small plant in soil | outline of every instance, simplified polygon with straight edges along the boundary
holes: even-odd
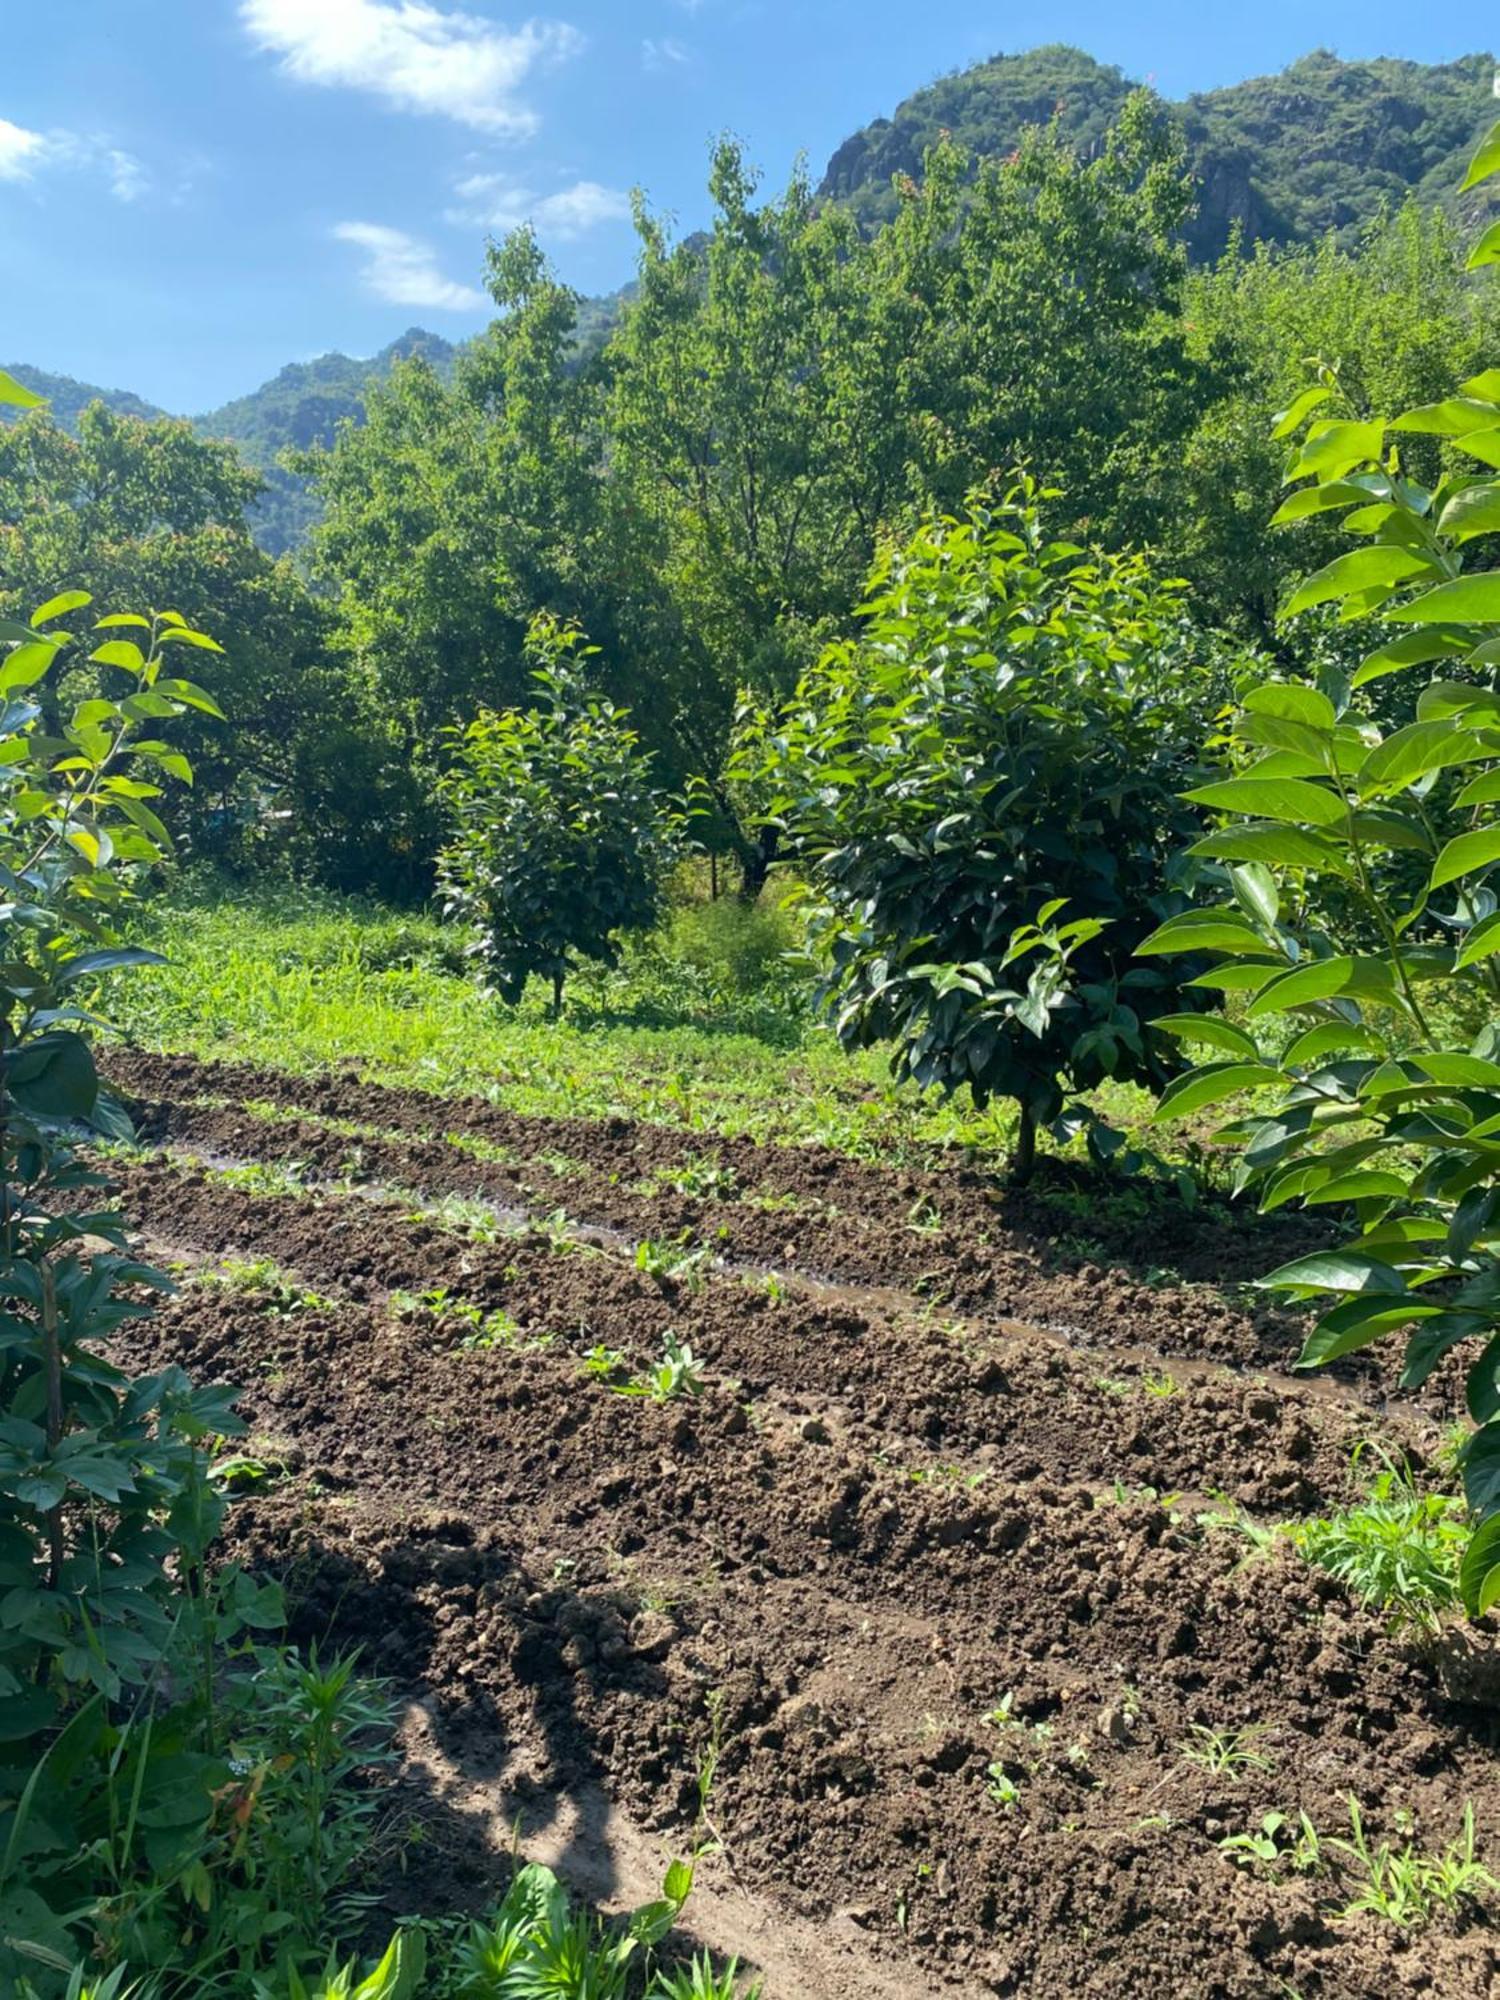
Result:
[[[1464,1505],[1449,1495],[1418,1492],[1407,1469],[1390,1466],[1380,1472],[1362,1504],[1333,1516],[1296,1523],[1286,1532],[1307,1560],[1329,1571],[1362,1605],[1389,1613],[1397,1624],[1432,1633],[1460,1599],[1459,1573],[1469,1536]]]
[[[701,1368],[689,1346],[680,1342],[675,1334],[670,1331],[665,1335],[662,1358],[651,1370],[622,1384],[613,1385],[615,1394],[644,1398],[664,1404],[681,1396],[696,1396],[702,1393],[704,1382]]]
[[[742,1992],[738,1984],[738,1960],[732,1958],[722,1970],[716,1971],[706,1953],[693,1959],[689,1965],[658,1973],[655,1985],[650,1990],[649,2000],[761,2000],[763,1987],[759,1980]]]
[[[627,1372],[627,1358],[623,1350],[598,1343],[584,1357],[583,1372],[588,1378],[614,1384]]]
[[[762,1291],[773,1307],[779,1307],[784,1303],[788,1295],[788,1288],[783,1278],[777,1272],[767,1272],[762,1281]]]
[[[1223,1494],[1213,1494],[1222,1504],[1220,1508],[1203,1512],[1196,1517],[1198,1527],[1207,1533],[1222,1533],[1235,1535],[1250,1544],[1250,1555],[1266,1555],[1287,1537],[1289,1532],[1287,1524],[1275,1522],[1264,1523],[1257,1520]]]
[[[226,1259],[216,1269],[203,1273],[195,1282],[203,1288],[239,1295],[263,1298],[266,1310],[273,1317],[289,1317],[303,1311],[324,1308],[334,1303],[327,1296],[303,1286],[271,1258],[252,1260]]]
[[[1264,1815],[1256,1831],[1229,1836],[1219,1841],[1219,1850],[1241,1866],[1252,1867],[1274,1880],[1284,1871],[1303,1874],[1315,1872],[1322,1864],[1321,1842],[1313,1822],[1305,1812],[1300,1813],[1295,1829],[1287,1815],[1275,1810]]]
[[[727,1200],[735,1198],[738,1188],[737,1175],[733,1169],[725,1166],[715,1157],[694,1155],[672,1172],[664,1176],[665,1184],[684,1197],[693,1200]]]
[[[659,1283],[685,1284],[691,1290],[697,1290],[702,1284],[709,1253],[705,1248],[692,1246],[691,1232],[685,1230],[671,1239],[647,1239],[638,1244],[634,1259],[636,1269]]]
[[[1008,1811],[1016,1809],[1021,1799],[1020,1785],[1007,1773],[1003,1762],[995,1761],[988,1766],[986,1791],[993,1802]]]
[[[1142,1375],[1140,1385],[1143,1392],[1155,1398],[1164,1399],[1174,1396],[1180,1392],[1180,1385],[1174,1376],[1168,1371],[1156,1372],[1148,1371]]]
[[[944,1226],[941,1211],[928,1197],[922,1196],[913,1203],[907,1214],[906,1227],[911,1233],[924,1237],[934,1237],[941,1234]]]
[[[1237,1729],[1223,1729],[1195,1723],[1177,1747],[1179,1756],[1184,1762],[1198,1766],[1211,1775],[1237,1779],[1251,1772],[1270,1772],[1274,1767],[1272,1761],[1254,1747],[1265,1732],[1264,1725],[1250,1725]]]
[[[1460,1832],[1440,1855],[1424,1855],[1409,1843],[1398,1850],[1386,1841],[1373,1847],[1366,1833],[1357,1799],[1350,1795],[1351,1838],[1332,1840],[1327,1844],[1339,1852],[1358,1888],[1341,1914],[1374,1913],[1401,1927],[1415,1927],[1462,1902],[1500,1889],[1500,1882],[1476,1861],[1473,1804],[1466,1803]]]

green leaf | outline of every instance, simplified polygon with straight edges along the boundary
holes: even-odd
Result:
[[[1472,1620],[1482,1617],[1500,1601],[1500,1513],[1482,1522],[1475,1532],[1464,1555],[1459,1572],[1459,1591],[1467,1613]]]
[[[1264,938],[1252,929],[1236,911],[1226,908],[1185,912],[1168,920],[1137,946],[1137,956],[1176,954],[1207,950],[1265,955],[1269,948]]]
[[[1431,404],[1420,406],[1394,419],[1390,426],[1391,430],[1456,438],[1500,424],[1500,409],[1488,401],[1456,395]]]
[[[1481,774],[1467,782],[1456,796],[1455,805],[1465,807],[1493,803],[1500,800],[1500,769]]]
[[[158,634],[158,644],[181,643],[191,647],[223,654],[224,648],[209,636],[184,625],[169,627]]]
[[[1272,516],[1269,525],[1273,527],[1293,523],[1326,512],[1349,506],[1362,506],[1372,497],[1366,487],[1347,481],[1333,481],[1299,490],[1288,496]]]
[[[1367,957],[1337,956],[1316,960],[1280,974],[1266,983],[1247,1007],[1247,1019],[1289,1010],[1335,996],[1382,1000],[1392,993],[1393,983],[1391,972],[1383,960]]]
[[[1337,719],[1332,702],[1320,690],[1299,682],[1271,681],[1262,683],[1245,695],[1241,704],[1244,713],[1290,720],[1316,730],[1333,730]]]
[[[34,628],[71,611],[88,605],[92,600],[90,593],[76,589],[61,593],[49,600],[32,613],[30,622]]]
[[[1205,785],[1183,794],[1188,801],[1256,817],[1280,819],[1325,827],[1345,820],[1346,804],[1330,787],[1299,778],[1260,778],[1251,774]]]
[[[1229,1062],[1198,1067],[1168,1084],[1153,1115],[1156,1122],[1184,1116],[1250,1088],[1279,1080],[1279,1073],[1275,1067],[1262,1061],[1249,1062]]]
[[[46,399],[25,387],[6,371],[0,368],[0,403],[24,409],[44,408]]]
[[[1500,571],[1485,571],[1454,580],[1390,608],[1386,615],[1393,621],[1432,623],[1437,622],[1492,623],[1500,621]]]
[[[1393,545],[1380,544],[1342,554],[1303,581],[1287,601],[1281,614],[1287,618],[1352,592],[1376,588],[1389,588],[1416,575],[1438,573],[1430,558]]]
[[[1159,1017],[1152,1020],[1150,1026],[1184,1043],[1198,1042],[1223,1049],[1231,1055],[1248,1057],[1259,1062],[1260,1052],[1252,1037],[1242,1029],[1216,1015],[1186,1013]]]
[[[1339,848],[1322,838],[1296,827],[1277,824],[1268,826],[1242,826],[1225,829],[1200,838],[1187,850],[1190,854],[1205,855],[1238,862],[1271,864],[1345,876],[1354,875],[1354,865]]]
[[[1412,1303],[1393,1307],[1379,1294],[1372,1296],[1355,1296],[1322,1317],[1305,1342],[1295,1365],[1300,1368],[1319,1366],[1361,1349],[1419,1317],[1423,1309]]]
[[[6,695],[35,684],[45,677],[57,657],[58,647],[48,640],[37,640],[17,646],[0,660],[0,695]]]
[[[150,620],[139,614],[131,613],[113,613],[95,620],[94,630],[124,627],[129,627],[150,630]]]
[[[1491,1423],[1482,1427],[1469,1438],[1460,1455],[1466,1499],[1472,1511],[1482,1519],[1500,1513],[1500,1424]]]
[[[1500,469],[1500,427],[1488,430],[1472,432],[1452,440],[1457,449],[1477,459],[1494,469]]]
[[[1362,1025],[1340,1021],[1328,1021],[1308,1028],[1287,1047],[1282,1058],[1283,1068],[1300,1068],[1312,1063],[1331,1053],[1348,1050],[1378,1055],[1381,1051],[1380,1039],[1370,1030]]]
[[[98,1095],[98,1081],[89,1047],[75,1032],[48,1032],[21,1044],[11,1052],[6,1075],[10,1094],[23,1110],[45,1119],[87,1119]]]
[[[1458,192],[1462,193],[1479,184],[1500,170],[1500,120],[1496,121],[1472,157]]]
[[[1482,920],[1472,929],[1459,949],[1455,959],[1455,970],[1480,962],[1500,951],[1500,910]]]
[[[1500,828],[1489,828],[1455,836],[1443,846],[1431,871],[1429,887],[1434,889],[1491,865],[1500,857]]]
[[[1462,489],[1445,506],[1439,518],[1438,527],[1440,532],[1460,543],[1477,536],[1500,531],[1500,481],[1483,481]]]
[[[116,666],[137,674],[143,669],[145,662],[141,649],[131,640],[112,640],[101,644],[90,656],[92,661],[99,664]]]
[[[1281,440],[1296,431],[1311,413],[1333,394],[1331,385],[1319,384],[1300,391],[1290,404],[1273,418],[1272,440]]]
[[[1324,480],[1337,479],[1357,465],[1379,460],[1384,443],[1384,424],[1379,421],[1365,422],[1334,422],[1317,424],[1308,435],[1301,451],[1287,475],[1287,484],[1312,475]]]
[[[1262,863],[1252,861],[1229,869],[1229,873],[1236,901],[1252,920],[1270,931],[1275,925],[1280,911],[1280,895],[1274,876]]]
[[[1350,1249],[1338,1249],[1315,1252],[1291,1261],[1256,1282],[1259,1288],[1314,1294],[1321,1291],[1382,1295],[1403,1294],[1407,1288],[1400,1274],[1383,1262]]]
[[[1374,1197],[1402,1197],[1408,1194],[1408,1182],[1404,1177],[1387,1171],[1372,1169],[1339,1175],[1306,1195],[1307,1206],[1351,1202]]]
[[[1500,739],[1493,745],[1486,743],[1473,729],[1450,720],[1412,723],[1397,731],[1369,752],[1355,776],[1362,797],[1401,791],[1431,772],[1457,764],[1491,758],[1500,753]]]
[[[1449,655],[1468,652],[1469,642],[1450,633],[1432,630],[1404,634],[1382,646],[1368,656],[1351,678],[1351,688],[1357,688],[1385,675]]]

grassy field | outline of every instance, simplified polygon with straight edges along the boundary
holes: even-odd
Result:
[[[818,1142],[859,1157],[895,1158],[936,1144],[967,1147],[998,1160],[1008,1148],[1013,1119],[1009,1105],[977,1113],[966,1100],[947,1103],[893,1083],[882,1051],[848,1055],[811,1013],[806,972],[786,958],[796,940],[777,911],[746,911],[731,900],[682,906],[663,931],[632,947],[617,972],[589,971],[573,981],[560,1020],[549,1019],[540,983],[518,1010],[482,994],[463,965],[460,942],[439,921],[300,890],[248,891],[209,881],[154,915],[142,938],[167,954],[169,966],[120,982],[113,1012],[140,1045],[310,1069],[337,1063],[385,1082],[502,1099],[514,1111],[598,1118],[620,1115],[710,1132],[790,1143]],[[1120,1091],[1110,1109],[1130,1122],[1144,1123],[1150,1104],[1140,1093]]]

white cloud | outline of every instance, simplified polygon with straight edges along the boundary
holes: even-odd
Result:
[[[403,109],[440,114],[481,130],[504,135],[522,135],[536,128],[537,114],[518,95],[535,68],[577,54],[584,38],[566,23],[529,20],[512,30],[463,11],[418,0],[240,0],[240,19],[259,47],[280,57],[287,73],[302,82],[367,90]]]
[[[0,117],[0,180],[20,180],[29,178],[34,170],[43,163],[49,150],[48,142],[41,133],[29,130]]]
[[[57,129],[44,133],[29,130],[0,117],[0,180],[28,181],[40,173],[55,170],[102,174],[114,198],[129,203],[141,197],[152,183],[144,164],[135,156],[110,144],[107,139]]]
[[[340,240],[353,244],[367,252],[361,279],[367,289],[386,302],[428,310],[477,311],[487,304],[487,294],[443,276],[432,246],[397,229],[372,223],[349,222],[338,225],[332,233]]]
[[[642,44],[642,64],[647,71],[655,72],[686,64],[690,59],[690,51],[684,43],[675,37],[645,38]]]
[[[542,196],[501,173],[476,173],[457,183],[454,190],[464,205],[449,211],[446,220],[458,226],[478,226],[502,235],[530,221],[540,231],[558,238],[571,239],[600,224],[628,219],[631,203],[625,193],[584,178],[570,186]]]

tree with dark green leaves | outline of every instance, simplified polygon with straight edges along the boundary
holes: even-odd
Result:
[[[533,668],[535,706],[484,711],[453,735],[453,758],[439,788],[453,828],[438,865],[446,915],[470,930],[472,953],[503,1000],[516,1005],[533,974],[551,981],[554,1011],[560,1008],[567,974],[580,958],[613,966],[624,935],[652,928],[661,915],[667,871],[677,849],[677,816],[652,781],[651,760],[624,713],[586,684],[586,666],[594,653],[577,630],[543,617],[534,622],[526,645]]]
[[[977,498],[963,517],[933,520],[875,569],[856,640],[829,647],[786,702],[749,726],[741,761],[763,781],[789,857],[804,875],[812,945],[827,966],[821,996],[846,1046],[891,1043],[897,1076],[1020,1106],[1017,1174],[1030,1173],[1038,1128],[1058,1120],[1068,1099],[1110,1077],[1161,1083],[1175,1065],[1171,1045],[1150,1023],[1171,1006],[1175,970],[1132,963],[1142,935],[1181,902],[1192,877],[1174,859],[1196,823],[1178,795],[1197,767],[1206,717],[1224,690],[1188,621],[1180,587],[1161,581],[1142,557],[1095,557],[1050,535],[1039,490],[1023,479],[1000,502]]]

